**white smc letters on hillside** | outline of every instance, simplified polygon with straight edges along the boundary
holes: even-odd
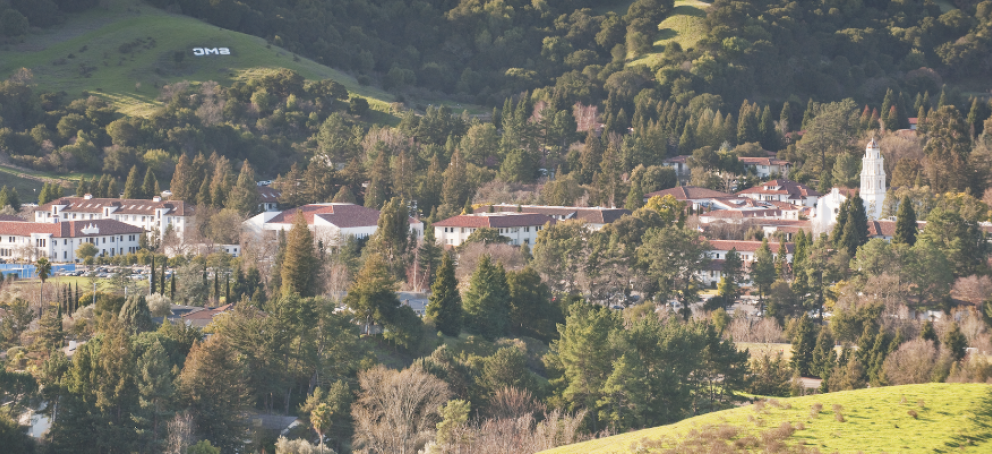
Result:
[[[192,49],[194,56],[220,55],[231,55],[230,49],[226,47],[212,48],[197,47]]]

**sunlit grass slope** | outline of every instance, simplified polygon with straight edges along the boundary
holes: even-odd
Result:
[[[869,389],[777,400],[774,404],[754,405],[703,415],[666,426],[648,429],[563,447],[544,452],[550,454],[592,454],[648,452],[635,450],[641,444],[651,440],[680,438],[694,429],[705,429],[726,424],[739,427],[743,434],[756,434],[776,428],[786,421],[796,427],[800,422],[804,428],[795,432],[787,442],[815,447],[822,453],[992,453],[992,386],[977,384],[924,384]],[[815,417],[810,409],[818,402],[822,409]],[[843,423],[835,416],[834,405],[839,405]]]
[[[105,8],[99,8],[71,17],[65,24],[28,35],[23,43],[5,46],[0,51],[0,77],[7,77],[23,66],[32,70],[39,88],[50,90],[64,90],[74,97],[85,91],[113,101],[126,114],[147,115],[156,105],[157,86],[183,80],[194,82],[215,81],[226,85],[234,80],[284,68],[295,70],[308,79],[332,79],[346,86],[349,91],[367,98],[374,110],[388,112],[392,96],[376,88],[359,85],[353,77],[305,58],[299,57],[260,38],[220,28],[192,18],[168,13],[136,0],[110,0]],[[192,56],[193,47],[227,47],[231,49],[231,56]],[[175,57],[176,52],[185,52],[185,58],[177,64]],[[130,52],[122,52],[122,45],[131,47]]]

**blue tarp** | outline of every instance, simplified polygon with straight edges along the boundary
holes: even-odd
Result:
[[[0,264],[0,273],[5,277],[12,274],[17,276],[20,279],[28,279],[36,277],[36,267],[32,264]],[[76,264],[53,264],[51,274],[69,272],[74,272],[76,268]]]

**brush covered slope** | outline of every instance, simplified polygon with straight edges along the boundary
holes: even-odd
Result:
[[[812,452],[831,453],[943,453],[992,453],[992,387],[982,384],[923,384],[875,388],[775,400],[690,418],[671,425],[642,430],[549,450],[545,454],[613,454],[663,452],[673,448],[677,452],[689,444],[701,445],[700,439],[725,435],[720,443],[736,448],[733,452],[753,452],[741,447],[758,440],[780,437],[783,445]]]
[[[349,92],[366,98],[374,111],[389,112],[393,96],[373,87],[361,85],[351,76],[267,43],[264,39],[224,29],[187,16],[169,13],[136,0],[109,0],[103,6],[68,16],[64,25],[32,30],[21,42],[0,47],[0,78],[5,78],[22,68],[30,69],[40,90],[65,91],[73,98],[88,93],[102,97],[115,104],[116,109],[127,114],[147,116],[157,107],[158,88],[166,84],[184,80],[194,82],[216,81],[226,86],[233,81],[246,79],[284,68],[291,69],[311,80],[331,79],[345,86]],[[230,55],[198,55],[194,48],[207,49],[228,48]]]

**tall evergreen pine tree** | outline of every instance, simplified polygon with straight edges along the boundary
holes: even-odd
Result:
[[[911,246],[915,244],[918,231],[917,228],[917,221],[915,212],[912,202],[908,197],[904,197],[900,203],[897,214],[896,229],[892,241],[894,243],[899,243]]]
[[[447,336],[458,336],[461,330],[462,322],[462,302],[458,288],[458,282],[455,276],[455,270],[453,253],[449,252],[444,255],[431,288],[431,294],[426,311],[427,317],[433,320],[437,329]]]

